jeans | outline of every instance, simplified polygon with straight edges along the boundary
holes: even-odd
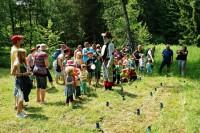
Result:
[[[183,76],[185,75],[186,61],[187,60],[178,60],[178,67],[180,75]]]

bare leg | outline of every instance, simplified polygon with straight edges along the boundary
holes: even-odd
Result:
[[[40,102],[41,101],[40,96],[40,90],[42,90],[38,88],[37,91],[37,102]]]
[[[17,114],[20,114],[22,112],[23,106],[23,101],[21,99],[18,103],[17,110]]]
[[[40,93],[41,91],[41,103],[44,103],[45,95],[46,90],[45,89],[41,89]]]

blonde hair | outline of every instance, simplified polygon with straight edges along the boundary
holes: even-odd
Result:
[[[66,74],[70,76],[72,76],[74,72],[74,68],[70,66],[66,68]]]
[[[19,63],[26,63],[26,56],[25,58],[26,54],[26,50],[22,48],[19,48],[17,54],[17,58],[18,56]],[[24,55],[24,56],[23,57],[23,55]]]

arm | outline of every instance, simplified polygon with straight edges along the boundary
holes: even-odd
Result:
[[[135,58],[137,57],[135,55],[136,51],[134,51],[132,55],[135,60],[137,60],[139,60]]]
[[[113,43],[110,43],[108,48],[110,48],[108,50],[109,54],[108,52],[109,56],[109,59],[107,67],[111,67],[111,62],[113,61],[114,57],[113,58],[114,48],[115,50],[114,45]]]
[[[14,65],[13,69],[11,73],[13,75],[18,77],[23,76],[27,76],[31,74],[30,72],[20,73],[18,70],[18,65]]]
[[[171,59],[171,63],[173,63],[173,51],[170,52],[172,52]]]
[[[48,59],[48,57],[47,57],[44,59],[46,68],[48,68],[49,64]]]

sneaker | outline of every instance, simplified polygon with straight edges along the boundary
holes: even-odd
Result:
[[[26,117],[22,112],[18,114],[15,116],[18,118],[25,118]]]
[[[25,117],[29,116],[24,112],[22,112],[20,113],[24,115],[24,117]]]

